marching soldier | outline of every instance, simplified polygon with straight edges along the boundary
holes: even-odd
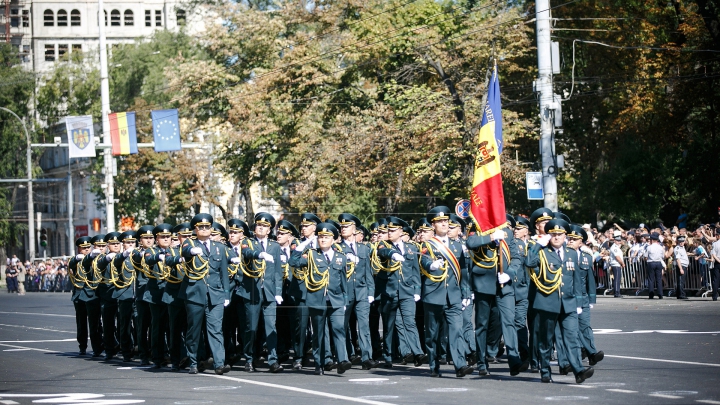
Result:
[[[201,339],[204,319],[210,349],[214,362],[215,373],[220,375],[230,371],[230,366],[224,363],[225,355],[222,327],[223,308],[230,304],[230,284],[228,276],[228,261],[223,244],[210,240],[212,217],[208,214],[201,213],[196,215],[191,222],[191,227],[196,231],[197,241],[189,238],[184,241],[182,247],[182,260],[186,265],[186,272],[182,282],[178,298],[184,300],[188,323],[186,335],[186,347],[190,363],[190,374],[198,374],[198,363],[197,356]]]
[[[76,239],[75,244],[79,252],[68,262],[68,273],[72,286],[71,297],[76,313],[76,335],[79,346],[79,355],[86,355],[88,335],[88,315],[84,300],[80,298],[84,294],[85,282],[87,275],[82,265],[82,260],[90,253],[92,246],[90,237],[86,236]]]
[[[134,312],[135,292],[135,281],[136,273],[133,267],[130,255],[135,248],[136,244],[136,231],[126,231],[121,234],[119,238],[123,245],[121,254],[116,255],[114,259],[110,264],[112,275],[112,281],[115,288],[113,294],[113,298],[118,300],[118,329],[121,352],[123,357],[123,361],[127,362],[132,361],[133,342],[132,329],[131,323],[133,319]]]
[[[136,341],[141,362],[141,366],[150,365],[150,348],[148,336],[150,330],[151,318],[150,302],[145,300],[146,291],[149,278],[144,267],[144,253],[146,249],[150,248],[154,245],[155,239],[153,233],[154,225],[144,225],[139,228],[136,235],[139,239],[139,246],[132,251],[131,258],[136,280],[135,291],[136,321],[135,327],[137,336]]]
[[[226,354],[226,362],[232,366],[240,359],[242,350],[238,353],[236,350],[238,339],[241,343],[245,322],[245,318],[244,305],[238,288],[242,283],[243,274],[242,251],[242,242],[249,233],[249,227],[244,221],[234,218],[227,221],[228,243],[228,251],[229,257],[228,270],[232,293],[231,302],[224,310],[223,325],[224,339]]]
[[[277,360],[276,306],[282,303],[282,270],[280,266],[280,247],[276,242],[268,238],[276,223],[275,218],[270,214],[262,212],[255,215],[255,241],[245,240],[242,246],[242,254],[245,261],[250,263],[247,267],[247,271],[243,276],[241,288],[245,311],[246,323],[244,342],[244,352],[246,360],[245,371],[250,372],[255,371],[257,358],[255,354],[255,340],[258,327],[260,312],[262,311],[265,328],[265,335],[268,353],[268,363],[270,372],[276,373],[284,370]]]
[[[292,301],[289,291],[291,276],[291,272],[289,262],[291,251],[297,246],[298,242],[299,233],[293,224],[286,220],[279,220],[276,233],[276,240],[280,246],[281,254],[280,258],[282,274],[282,304],[278,306],[277,311],[278,357],[278,361],[281,363],[289,359],[289,352],[292,345],[293,332],[291,327],[294,310]]]
[[[556,332],[556,324],[560,324],[558,340],[563,342],[568,355],[567,359],[575,375],[576,383],[581,383],[594,374],[593,367],[582,367],[578,337],[578,325],[577,316],[582,310],[575,297],[582,295],[580,275],[577,271],[577,254],[564,246],[567,230],[571,226],[563,219],[552,219],[546,223],[544,231],[550,235],[542,235],[528,251],[525,264],[528,268],[536,269],[530,274],[536,288],[533,303],[534,308],[537,312],[537,344],[539,352],[541,379],[543,383],[552,383],[550,361],[553,344],[553,337]]]
[[[337,373],[342,374],[353,366],[347,358],[345,331],[345,308],[348,302],[347,291],[347,258],[339,251],[333,249],[334,242],[339,236],[339,232],[331,223],[319,223],[316,228],[317,239],[309,239],[303,242],[295,248],[291,255],[290,266],[297,268],[305,269],[305,283],[307,288],[306,301],[309,310],[314,332],[312,339],[313,352],[315,363],[315,374],[320,376],[332,361],[325,353],[329,350],[326,336],[326,326],[329,320],[332,336],[339,362],[337,366]],[[318,250],[306,249],[314,241],[318,242]]]
[[[163,223],[153,228],[153,235],[155,239],[155,247],[146,248],[143,254],[143,270],[148,279],[144,293],[143,300],[149,303],[151,314],[151,340],[150,344],[154,368],[161,368],[165,362],[165,344],[166,326],[168,322],[167,306],[163,301],[163,296],[166,283],[165,278],[165,258],[169,253],[168,251],[172,242],[172,225]]]
[[[530,223],[527,219],[518,215],[515,219],[514,234],[517,251],[523,265],[520,269],[518,269],[512,283],[515,295],[515,327],[517,331],[518,341],[518,352],[522,361],[529,359],[528,333],[527,321],[528,303],[528,286],[530,281],[524,265],[527,249],[528,231]]]
[[[428,221],[432,223],[435,235],[421,245],[420,267],[422,275],[422,295],[425,314],[426,344],[432,377],[440,377],[438,350],[441,343],[440,325],[443,317],[448,324],[449,346],[457,377],[473,374],[473,368],[467,365],[461,342],[462,336],[462,310],[470,304],[470,294],[467,277],[461,277],[466,259],[461,244],[450,240],[447,236],[449,225],[449,207],[439,206],[430,210],[426,216]]]
[[[377,276],[377,293],[380,298],[380,311],[382,315],[383,325],[384,362],[380,367],[387,368],[392,368],[393,334],[396,328],[396,317],[399,309],[403,328],[398,329],[399,338],[406,340],[408,353],[400,353],[405,362],[413,361],[416,367],[421,366],[426,356],[421,349],[415,319],[415,302],[420,301],[420,275],[418,259],[419,253],[416,247],[402,242],[403,227],[408,226],[407,222],[397,217],[387,217],[386,224],[388,239],[380,241],[377,246],[377,255],[380,261],[376,263],[376,267],[380,270]]]
[[[307,292],[307,288],[305,282],[305,273],[303,269],[297,269],[291,265],[291,273],[289,291],[295,310],[292,327],[293,331],[293,347],[294,351],[293,370],[302,370],[306,349],[306,339],[308,335],[308,329],[309,311],[306,304]],[[314,238],[316,227],[321,221],[315,214],[309,213],[302,213],[301,218],[300,230],[301,238],[301,242],[312,240],[305,247],[311,249],[317,247],[316,242]]]
[[[178,296],[180,292],[180,287],[185,275],[184,265],[179,246],[175,246],[174,238],[185,238],[191,233],[189,223],[177,225],[172,228],[173,239],[169,248],[163,248],[164,243],[157,243],[161,251],[156,257],[158,261],[156,265],[162,268],[165,282],[162,298],[162,302],[166,305],[167,310],[169,342],[168,341],[172,372],[177,372],[186,366],[189,359],[187,357],[185,336],[187,327],[187,316],[184,303]],[[162,261],[162,255],[164,255],[164,265]]]
[[[465,350],[467,363],[471,366],[477,363],[477,349],[474,328],[472,319],[474,303],[472,299],[471,302],[462,313],[463,317],[463,342],[465,345]],[[469,257],[465,242],[460,238],[467,223],[463,219],[454,214],[449,214],[449,223],[448,238],[463,245],[465,255]],[[464,276],[470,277],[466,267]],[[472,293],[471,298],[473,298]]]
[[[357,243],[355,236],[361,221],[355,216],[347,213],[339,214],[340,234],[343,240],[340,245],[348,260],[347,285],[348,304],[345,310],[345,327],[348,354],[355,355],[351,337],[350,328],[355,329],[355,325],[350,325],[351,313],[356,313],[358,338],[361,353],[362,369],[368,370],[378,366],[378,362],[372,359],[372,347],[370,339],[369,318],[370,305],[374,300],[375,285],[372,271],[369,260],[370,256],[370,250],[367,246]]]
[[[540,326],[536,324],[536,311],[533,305],[533,301],[536,295],[536,290],[535,283],[529,283],[528,296],[528,310],[527,321],[529,329],[530,367],[530,371],[534,373],[539,372],[539,352],[537,344],[537,332]],[[545,234],[545,225],[549,220],[553,219],[552,211],[546,208],[539,208],[530,215],[529,221],[531,226],[530,230],[533,234],[532,238],[528,240],[528,249],[533,246],[540,237]],[[537,271],[538,269],[530,267],[527,271],[531,273]]]
[[[99,270],[94,264],[95,258],[103,252],[106,246],[103,234],[98,234],[92,238],[93,247],[89,254],[82,259],[82,266],[85,272],[85,280],[83,291],[79,298],[85,302],[88,318],[90,338],[93,349],[93,357],[100,357],[104,349],[101,321],[101,305],[99,297],[97,293],[97,288],[101,283],[102,275]]]
[[[104,236],[104,241],[107,245],[109,253],[105,254],[101,254],[96,257],[93,262],[93,268],[96,268],[101,276],[101,280],[95,293],[99,296],[105,352],[106,353],[105,360],[111,360],[119,350],[118,343],[116,337],[116,326],[115,322],[117,313],[117,299],[113,298],[115,287],[112,282],[113,275],[111,266],[109,265],[122,248],[119,238],[120,233],[116,232],[110,232]]]

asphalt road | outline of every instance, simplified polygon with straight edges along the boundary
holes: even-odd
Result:
[[[510,378],[507,363],[491,366],[491,376],[455,378],[451,366],[445,366],[443,379],[430,378],[427,365],[420,368],[398,366],[391,370],[363,371],[357,366],[341,376],[333,372],[323,376],[314,376],[311,370],[273,374],[262,372],[248,374],[236,367],[228,374],[219,377],[210,372],[192,376],[184,372],[172,373],[167,369],[157,371],[139,367],[139,363],[106,362],[77,354],[73,308],[68,294],[30,293],[22,297],[1,292],[0,297],[0,404],[52,403],[57,404],[294,404],[437,404],[569,402],[595,404],[720,404],[720,303],[697,298],[682,302],[674,299],[650,300],[646,298],[600,299],[592,314],[597,347],[606,353],[605,359],[597,365],[595,375],[580,386],[574,383],[574,378],[554,375],[554,384],[540,384],[539,374],[524,373]]]

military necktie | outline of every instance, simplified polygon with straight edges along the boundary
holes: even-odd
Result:
[[[327,253],[324,254],[324,255],[328,264],[329,265],[330,265],[330,261],[329,257]]]
[[[354,247],[354,243],[351,243],[350,246],[351,250],[354,255],[356,255],[356,251]]]
[[[261,247],[264,253],[266,251],[265,248],[264,242],[261,241],[261,243],[260,241]]]
[[[395,246],[400,253],[403,254],[404,254],[399,244],[395,244]]]

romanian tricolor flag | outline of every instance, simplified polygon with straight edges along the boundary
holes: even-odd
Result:
[[[502,119],[499,80],[495,64],[489,86],[487,101],[484,111],[478,136],[478,144],[475,156],[473,183],[470,200],[471,204],[470,215],[477,227],[480,234],[486,235],[491,233],[505,225],[506,219],[504,197],[501,174],[500,154],[502,150]]]
[[[138,154],[135,116],[135,112],[109,113],[110,132],[111,136],[112,152],[113,156],[133,154]]]

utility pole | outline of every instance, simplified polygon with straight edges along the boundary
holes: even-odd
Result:
[[[554,101],[552,80],[553,68],[550,20],[550,0],[536,0],[536,28],[538,63],[538,77],[535,83],[535,89],[539,96],[539,102],[541,123],[540,150],[542,167],[544,198],[544,207],[554,211],[558,211],[557,190],[557,169],[554,156],[553,121],[554,117],[553,112],[558,107]]]
[[[74,244],[75,238],[73,218],[74,212],[74,198],[72,182],[72,161],[69,157],[68,162],[68,191],[67,189],[68,195],[68,232],[69,250],[70,256],[75,256]],[[68,153],[69,155],[69,148]]]
[[[105,33],[105,15],[104,11],[103,0],[98,0],[99,42],[100,63],[101,85],[101,112],[103,137],[103,141],[106,145],[111,143],[109,119],[110,108],[108,70],[107,63],[107,49]],[[106,232],[110,232],[115,231],[114,200],[113,158],[110,149],[104,151],[105,190],[106,200]]]

